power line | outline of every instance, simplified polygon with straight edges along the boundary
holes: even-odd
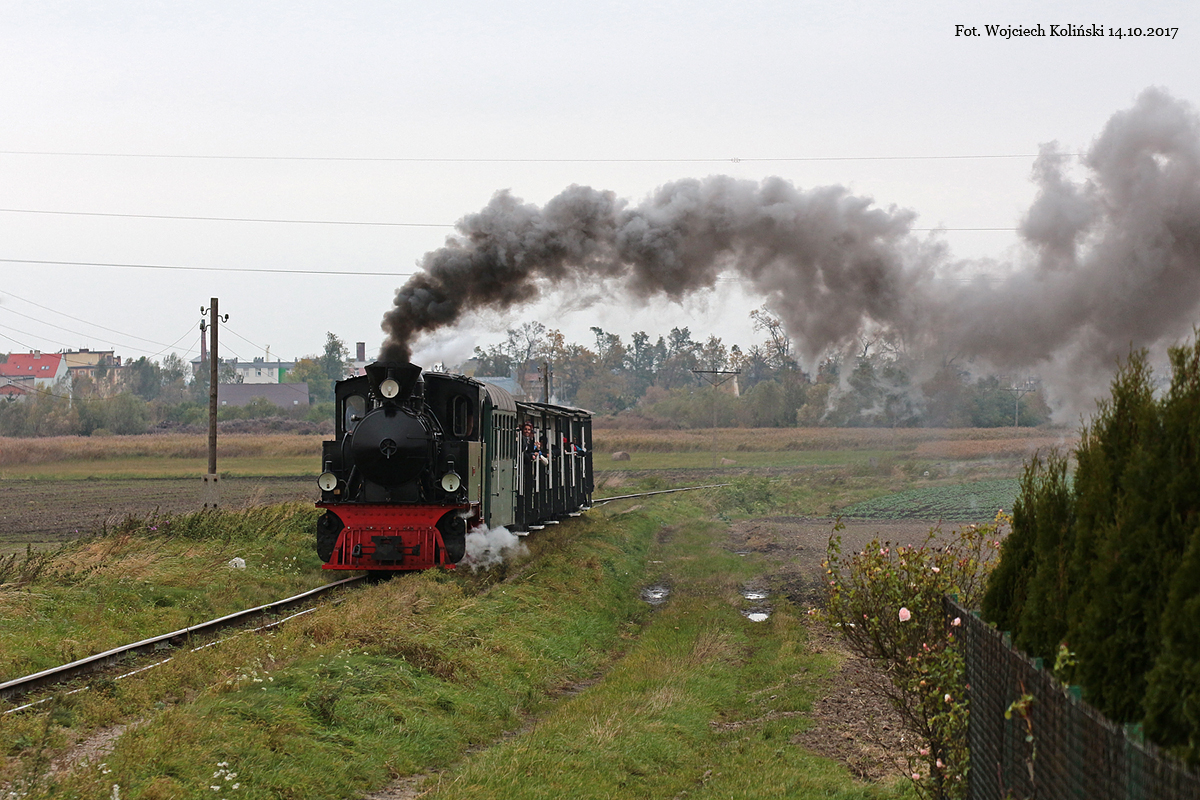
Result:
[[[265,352],[266,348],[248,339],[230,328],[227,321],[224,325],[225,332],[232,334],[248,344],[249,344],[258,350],[262,350]]]
[[[0,208],[1,213],[140,219],[229,222],[350,226],[428,228],[455,228],[453,223],[407,222],[268,218],[230,217],[186,215],[173,215],[32,209]],[[1016,231],[1014,227],[964,227],[960,228],[940,227],[909,228],[910,231],[952,231],[956,232],[995,231]]]
[[[177,339],[170,345],[165,346],[164,349],[150,355],[149,358],[153,359],[163,354],[177,345],[186,338],[194,334],[194,328],[190,328],[186,332]],[[196,352],[196,348],[188,348],[184,350],[184,356],[189,355],[194,352]]]
[[[22,342],[0,332],[0,338],[3,338],[32,352],[36,349]],[[0,328],[4,328],[28,335],[27,332],[21,331],[10,326],[0,325]]]
[[[188,271],[281,274],[350,276],[405,277],[415,274],[410,272],[382,272],[315,270],[281,269],[225,267],[213,267],[182,265],[96,262],[92,261],[65,261],[57,260],[0,258],[1,263],[38,264],[60,266],[91,266],[115,268],[129,268]]]
[[[1046,155],[1057,157],[1076,157],[1082,153],[1051,153],[908,155],[855,156],[742,157],[656,158],[487,158],[300,156],[140,153],[56,151],[0,150],[0,155],[29,156],[200,160],[325,162],[376,163],[458,163],[469,164],[492,163],[605,163],[631,164],[654,163],[735,163],[857,161],[903,161],[1037,158]]]
[[[33,333],[0,323],[0,328],[16,332],[26,336],[30,336],[59,345],[65,348],[70,346],[69,344],[43,335],[38,335]],[[32,352],[41,348],[35,348],[18,341],[7,336],[3,337],[18,344]]]
[[[16,328],[0,323],[0,329],[4,329],[16,332],[23,335],[34,337],[43,341],[52,343],[61,346],[64,350],[68,350],[73,347],[72,343],[56,340],[43,334],[35,334],[29,331]],[[178,338],[175,342],[170,345],[163,345],[163,349],[156,352],[134,346],[124,346],[124,350],[130,350],[139,353],[148,354],[149,358],[153,359],[171,349],[188,336],[193,335],[190,329],[186,333]],[[0,333],[0,335],[4,338],[32,352],[37,349],[39,349]],[[184,349],[185,356],[195,352],[196,348]],[[78,333],[64,328],[62,330],[72,333]],[[29,318],[41,322],[34,318],[30,317]],[[151,342],[155,344],[160,344],[162,343]],[[41,323],[50,325],[50,323]]]
[[[174,345],[164,345],[163,343],[114,329],[82,319],[74,315],[64,313],[19,296],[7,290],[0,290],[0,292],[21,301],[46,311],[75,320],[111,333],[145,342],[157,346],[170,347]],[[81,336],[89,337],[93,334],[87,334],[61,327],[30,316],[9,308],[5,308],[8,312]]]
[[[0,212],[9,213],[116,218],[233,222],[350,226],[367,226],[423,228],[431,227],[442,228],[454,228],[452,223],[423,223],[401,222],[300,219],[266,218],[225,217],[123,213],[29,209],[0,208]]]

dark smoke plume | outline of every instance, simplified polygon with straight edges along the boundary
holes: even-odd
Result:
[[[910,232],[915,212],[880,208],[838,186],[804,191],[777,177],[758,183],[720,176],[669,183],[635,207],[606,192],[573,185],[539,209],[501,191],[483,210],[458,222],[459,234],[423,258],[421,271],[396,292],[395,307],[385,316],[383,358],[408,360],[415,336],[451,324],[474,309],[501,310],[536,299],[541,289],[618,277],[633,300],[661,294],[675,300],[712,286],[722,273],[740,274],[763,297],[808,358],[845,346],[864,332],[885,333],[909,351],[938,359],[980,359],[1000,369],[1037,369],[1063,407],[1079,408],[1103,389],[1117,360],[1132,348],[1169,344],[1190,334],[1200,302],[1200,125],[1190,107],[1159,89],[1148,89],[1129,110],[1114,115],[1081,161],[1089,176],[1077,183],[1067,175],[1072,162],[1053,145],[1044,146],[1032,175],[1040,192],[1019,227],[1027,254],[1016,264],[988,266],[994,280],[958,280],[979,271],[979,265],[953,261],[935,239],[920,240]]]

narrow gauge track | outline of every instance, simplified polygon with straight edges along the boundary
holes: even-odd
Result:
[[[288,610],[329,592],[368,581],[371,577],[365,574],[327,584],[294,596],[253,608],[240,611],[178,630],[115,648],[75,661],[36,673],[0,683],[0,700],[13,700],[33,690],[56,684],[103,669],[133,654],[145,653],[180,645],[190,636],[212,633],[242,624],[254,617]],[[608,502],[670,493],[724,487],[730,484],[715,484],[653,491],[602,498],[593,501],[593,507]]]
[[[149,652],[181,644],[190,636],[210,633],[242,624],[255,617],[288,610],[327,593],[367,581],[369,576],[364,574],[324,585],[294,596],[253,608],[240,611],[202,623],[119,647],[66,664],[5,682],[0,684],[0,699],[12,700],[32,690],[59,683],[109,666],[132,654]]]
[[[726,487],[732,484],[728,483],[668,489],[600,498],[593,501],[592,507],[605,503],[618,500],[630,499],[655,495],[698,490],[702,489],[719,488]]]

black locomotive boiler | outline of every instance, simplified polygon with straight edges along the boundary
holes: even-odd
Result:
[[[366,374],[337,382],[335,393],[335,439],[323,443],[319,509],[324,510],[317,523],[317,550],[327,569],[382,571],[418,570],[436,566],[451,567],[465,557],[467,532],[479,526],[522,532],[536,529],[589,507],[593,488],[591,415],[584,410],[541,403],[519,402],[502,388],[459,375],[424,371],[411,363],[377,362],[366,367]]]

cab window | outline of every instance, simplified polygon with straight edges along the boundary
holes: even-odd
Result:
[[[343,422],[346,432],[353,431],[366,412],[366,398],[359,395],[351,395],[345,398]]]
[[[453,397],[451,401],[452,432],[455,437],[467,437],[472,433],[473,423],[473,416],[471,412],[471,403],[468,397],[458,395]]]

